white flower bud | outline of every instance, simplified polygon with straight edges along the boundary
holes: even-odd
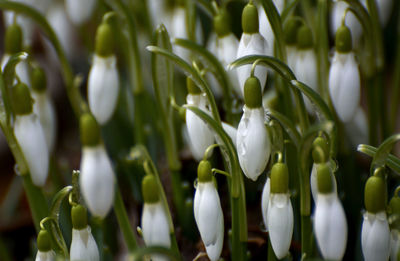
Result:
[[[222,250],[224,234],[224,229],[223,214],[218,193],[212,181],[208,182],[200,182],[199,180],[194,200],[194,213],[197,226],[200,232],[201,237],[206,248],[207,254],[211,261],[215,261],[219,259]]]
[[[80,25],[84,23],[89,20],[96,6],[97,0],[65,0],[66,10],[69,17],[72,22],[76,25]]]
[[[80,187],[87,206],[92,215],[103,218],[106,217],[112,206],[114,201],[114,187],[115,179],[114,174],[110,160],[102,144],[95,146],[87,146],[83,147],[80,171]]]
[[[319,164],[314,163],[312,167],[312,169],[310,177],[311,190],[313,199],[316,204],[318,197],[317,176],[317,168]],[[333,173],[331,173],[332,182],[333,188],[334,193],[337,195],[337,183],[335,177]],[[330,161],[326,162],[328,163],[332,170],[332,166]]]
[[[266,51],[265,55],[272,56],[274,56],[274,39],[275,41],[274,33],[270,24],[268,18],[262,5],[261,4],[258,6],[259,26],[259,32],[269,45]]]
[[[332,37],[334,37],[337,30],[342,24],[342,21],[343,15],[346,9],[350,7],[348,3],[344,1],[338,0],[340,1],[333,1],[333,4],[331,14],[331,20],[330,25]],[[353,46],[357,46],[359,42],[361,34],[362,34],[362,28],[361,24],[355,15],[351,12],[347,12],[345,20],[345,25],[350,29],[352,37]]]
[[[78,261],[82,260],[91,261],[96,261],[100,260],[98,247],[94,239],[89,226],[81,230],[75,229],[72,230],[72,238],[70,250],[70,261]]]
[[[31,113],[30,114],[16,115],[14,126],[14,133],[16,138],[23,153],[30,172],[33,184],[37,186],[44,186],[47,178],[48,173],[49,159],[49,152],[47,148],[45,136],[41,125],[38,118],[35,114]]]
[[[314,222],[314,230],[319,248],[324,259],[333,260],[341,260],[345,252],[347,241],[347,222],[343,207],[335,191],[328,194],[319,193],[316,203]]]
[[[44,252],[41,251],[38,251],[36,256],[35,261],[54,261],[56,259],[56,255],[54,251],[52,250]]]
[[[360,73],[358,67],[358,65],[352,52],[346,53],[341,53],[335,52],[335,53],[329,74],[329,89],[332,102],[339,117],[344,123],[348,123],[352,119],[356,112],[360,102]]]
[[[389,227],[386,212],[382,211],[375,214],[367,212],[364,215],[364,219],[362,227],[361,240],[362,249],[364,260],[368,261],[385,260],[389,260],[390,250],[390,242],[391,244]]]
[[[264,124],[264,109],[261,107],[252,109],[245,106],[243,109],[244,113],[239,123],[236,140],[239,162],[242,169],[247,178],[252,179],[253,181],[257,180],[258,176],[263,172],[268,162],[271,151],[271,142],[266,128]]]
[[[392,229],[391,232],[391,243],[390,260],[392,261],[396,261],[398,260],[399,250],[400,245],[399,234],[400,232],[396,229]]]
[[[267,179],[263,188],[262,195],[262,199],[261,204],[263,220],[266,231],[268,231],[268,208],[270,196],[270,179],[268,176]]]
[[[88,98],[91,111],[100,124],[105,124],[112,116],[115,110],[118,99],[119,89],[119,83],[118,72],[116,66],[116,57],[112,55],[108,57],[103,57],[96,55],[94,55],[93,65],[89,73],[88,84]]]

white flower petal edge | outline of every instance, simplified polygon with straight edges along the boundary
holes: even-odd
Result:
[[[266,129],[264,123],[264,110],[262,107],[254,109],[251,109],[244,106],[244,113],[239,123],[236,140],[239,162],[242,169],[246,177],[255,181],[264,170],[268,162],[271,150],[270,145],[271,143]]]
[[[14,124],[14,133],[23,153],[29,169],[31,175],[32,181],[35,185],[40,187],[44,185],[46,181],[48,173],[49,159],[49,150],[48,152],[45,136],[41,125],[38,118],[35,114],[32,113],[27,115],[17,115]]]
[[[209,257],[212,261],[219,259],[222,250],[223,242],[224,225],[223,222],[223,214],[218,193],[212,182],[207,182],[205,183],[199,182],[195,193],[194,204],[194,216],[202,239],[206,247],[207,253]]]
[[[263,55],[267,54],[268,44],[266,41],[259,33],[249,34],[243,33],[239,43],[237,54],[237,59],[248,55]],[[244,86],[245,82],[250,75],[252,65],[245,65],[237,68],[237,73],[241,91],[242,96],[243,98]],[[263,92],[266,83],[267,77],[267,68],[263,66],[258,66],[255,70],[254,74],[260,81],[261,87]]]
[[[80,171],[81,169],[80,178],[80,184],[83,196],[87,206],[92,215],[103,218],[109,213],[114,201],[115,178],[111,163],[103,145],[98,145],[94,147],[83,147]]]
[[[118,72],[116,66],[116,56],[104,57],[94,55],[93,64],[88,76],[88,96],[90,109],[97,121],[101,124],[105,124],[112,116],[116,107],[119,91],[119,83]]]
[[[80,25],[87,21],[88,21],[92,14],[96,5],[97,0],[65,0],[66,10],[71,21],[76,25]]]
[[[362,249],[364,260],[368,261],[385,260],[389,260],[390,250],[390,242],[391,244],[389,226],[387,219],[386,213],[382,211],[375,214],[367,212],[364,214],[364,218],[362,227],[361,238]]]
[[[54,251],[52,250],[46,252],[38,251],[36,256],[35,261],[54,261],[56,259],[56,255]]]
[[[267,179],[263,188],[262,195],[262,199],[261,204],[263,220],[266,231],[268,231],[268,208],[270,196],[270,179],[268,176]]]
[[[277,193],[272,195],[271,193],[268,208],[268,215],[267,219],[270,239],[273,250],[278,259],[282,259],[287,255],[289,250],[293,232],[293,211],[289,194]]]
[[[398,256],[400,244],[399,235],[399,231],[396,229],[392,229],[391,234],[391,245],[390,260],[392,261],[396,261],[398,260]]]
[[[355,59],[354,53],[351,52],[346,54],[342,54],[335,52],[335,53],[329,74],[329,89],[332,102],[339,117],[345,123],[349,122],[355,114],[360,102],[360,74],[357,63]]]
[[[313,199],[316,204],[318,197],[317,176],[317,170],[318,164],[314,163],[312,167],[312,169],[310,177],[311,190]],[[337,195],[337,186],[336,179],[333,173],[331,171],[331,176],[332,180],[333,188],[334,193]],[[326,164],[330,164],[329,165],[332,170],[332,166],[330,161]]]
[[[73,229],[72,232],[72,238],[70,252],[70,261],[78,261],[82,260],[91,261],[96,261],[100,260],[99,255],[99,251],[96,243],[94,239],[89,226],[85,227],[87,228],[81,230]]]
[[[207,148],[214,143],[214,134],[210,127],[201,119],[190,110],[186,110],[186,124],[189,136],[190,144],[191,142],[192,153],[195,159],[199,161],[202,159]],[[206,108],[207,100],[205,96],[201,94],[197,95],[187,94],[187,104],[195,106],[200,109],[209,114],[211,112]]]
[[[333,260],[341,260],[345,252],[347,241],[347,223],[345,214],[341,203],[337,196],[336,192],[328,194],[319,194],[316,205],[314,221],[314,229],[316,236],[318,245],[324,259]]]

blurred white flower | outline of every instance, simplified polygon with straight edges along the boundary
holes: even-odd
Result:
[[[79,261],[83,260],[90,261],[96,261],[100,260],[98,247],[94,239],[89,226],[85,226],[87,227],[79,230],[77,229],[72,229],[72,237],[70,251],[70,261]]]
[[[15,67],[15,71],[16,75],[20,80],[20,81],[28,86],[32,85],[29,83],[31,83],[29,75],[29,66],[27,61],[25,60],[21,60]],[[6,53],[5,53],[1,61],[1,67],[2,71],[3,71],[9,60],[11,55]],[[14,83],[17,83],[17,80],[15,79]]]
[[[265,55],[272,56],[274,56],[274,39],[275,41],[274,33],[270,24],[267,16],[262,5],[260,4],[257,9],[258,9],[259,23],[259,32],[269,45],[267,46]],[[283,2],[285,1],[280,1]]]
[[[80,25],[88,21],[90,18],[96,6],[97,0],[65,0],[65,5],[67,13],[71,21],[76,25]]]
[[[398,260],[399,250],[400,245],[399,234],[400,232],[396,229],[392,229],[391,232],[391,243],[390,260],[392,261],[396,261]]]
[[[263,220],[266,231],[268,231],[268,208],[270,196],[270,179],[271,178],[267,177],[265,184],[263,188],[262,195],[261,205]]]
[[[46,252],[38,251],[36,256],[35,261],[54,261],[56,259],[56,255],[54,251],[52,250]]]

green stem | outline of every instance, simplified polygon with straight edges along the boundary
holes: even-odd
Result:
[[[390,104],[391,108],[390,109],[390,114],[391,130],[393,133],[396,129],[397,120],[400,96],[400,42],[400,15],[398,15],[398,31],[396,39],[397,46],[396,53],[396,57],[395,66],[393,72],[393,78],[394,76],[392,87],[392,92]]]
[[[317,50],[318,60],[317,58],[318,66],[318,80],[319,90],[322,96],[329,106],[331,105],[330,99],[328,81],[329,60],[328,57],[329,52],[328,31],[327,19],[328,15],[328,5],[326,0],[318,0],[318,19],[316,27],[317,27],[317,38],[316,36],[317,44]]]
[[[312,242],[313,238],[312,229],[312,225],[310,215],[303,215],[302,213],[301,218],[301,240],[302,244],[301,245],[302,253],[302,257],[304,257],[308,258],[312,256]]]
[[[369,144],[376,146],[378,144],[377,127],[377,123],[379,119],[378,104],[376,103],[378,103],[377,99],[378,97],[376,93],[377,88],[375,88],[374,82],[374,78],[370,78],[366,80],[367,90],[367,97],[369,106],[368,110],[369,138]]]

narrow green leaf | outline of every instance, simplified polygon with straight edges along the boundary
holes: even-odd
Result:
[[[374,170],[377,168],[382,167],[386,165],[387,158],[389,157],[390,152],[393,148],[393,147],[400,139],[400,134],[395,134],[385,140],[378,148],[375,155],[374,156],[371,165],[371,174],[373,174]]]
[[[296,7],[299,2],[299,0],[295,0],[290,3],[286,7],[281,14],[281,19],[282,23],[284,23],[288,17],[289,17]]]
[[[400,175],[400,159],[395,156],[391,154],[389,154],[389,155],[386,159],[386,165],[392,169],[397,175]],[[364,144],[360,144],[357,149],[358,151],[363,153],[371,157],[373,157],[375,156],[378,149],[372,146]]]
[[[58,215],[60,207],[62,202],[69,194],[73,189],[73,187],[71,186],[66,186],[58,192],[57,193],[53,198],[53,200],[50,209],[50,217],[52,217],[58,220]]]
[[[211,3],[211,1],[205,0],[196,0],[197,5],[201,7],[202,9],[206,11],[206,14],[208,14],[210,18],[213,18],[214,14],[215,16],[215,11]]]

